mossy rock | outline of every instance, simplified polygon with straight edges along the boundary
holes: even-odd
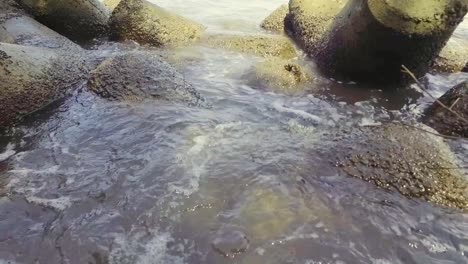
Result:
[[[451,108],[453,112],[447,111],[447,109],[441,106],[438,102],[434,102],[425,112],[422,121],[427,125],[433,128],[442,134],[452,136],[468,138],[468,124],[461,119],[460,117],[468,120],[468,80],[451,89],[438,100],[444,104],[444,105]],[[453,113],[454,112],[461,116],[459,117]]]
[[[283,33],[285,30],[284,26],[284,22],[286,17],[289,12],[289,8],[287,4],[283,5],[282,5],[278,8],[276,10],[263,20],[260,26],[264,29],[272,32],[279,33]]]
[[[122,0],[113,11],[110,21],[111,33],[111,37],[118,40],[132,40],[142,44],[146,44],[158,47],[165,46],[177,46],[186,43],[192,42],[198,39],[204,30],[203,26],[197,23],[180,16],[172,13],[158,6],[144,0]]]
[[[301,65],[298,61],[292,60],[286,60],[275,58],[270,58],[258,64],[254,68],[254,79],[253,77],[254,85],[256,84],[265,89],[288,94],[296,94],[304,91],[312,81],[312,77],[310,72],[306,66]]]
[[[101,37],[107,34],[108,28],[109,11],[106,8],[100,1],[96,0],[19,0],[17,1],[40,22],[52,29],[72,40],[81,42],[90,40]]]
[[[0,113],[0,126],[7,125],[19,118],[44,107],[49,104],[64,96],[86,78],[88,69],[79,52],[69,52],[65,50],[49,49],[0,43]]]
[[[412,198],[419,198],[443,206],[457,208],[468,208],[468,184],[454,156],[449,147],[442,138],[433,134],[437,132],[423,125],[408,125],[396,123],[390,123],[379,126],[354,128],[342,131],[337,135],[338,145],[329,149],[333,151],[332,155],[338,155],[337,163],[339,170],[349,176],[355,177],[371,183],[381,188],[389,190],[395,190],[405,196]]]
[[[93,71],[89,84],[89,89],[102,97],[110,100],[125,101],[160,100],[185,103],[189,105],[202,105],[205,101],[200,95],[190,84],[185,81],[184,77],[171,66],[157,55],[146,52],[131,52],[126,54],[116,56],[106,60]]]
[[[262,35],[256,36],[228,35],[212,35],[204,39],[202,43],[210,47],[216,48],[220,48],[232,51],[250,54],[262,57],[278,57],[286,59],[295,58],[297,54],[294,46],[288,38],[280,36],[266,36]]]
[[[437,72],[453,73],[462,71],[468,63],[468,40],[459,38],[452,37],[441,51],[438,56],[435,60],[432,65],[432,69]]]
[[[312,54],[316,52],[320,47],[320,43],[327,31],[331,30],[333,23],[333,21],[346,4],[348,0],[290,0],[289,7],[289,12],[285,20],[286,32],[290,35],[304,48],[307,53]]]

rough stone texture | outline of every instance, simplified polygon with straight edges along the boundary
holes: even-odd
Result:
[[[437,57],[433,63],[431,68],[435,71],[440,72],[454,73],[462,71],[468,62],[468,40],[459,38],[452,37],[448,42],[441,52]]]
[[[262,62],[255,66],[254,71],[254,82],[259,84],[262,88],[288,94],[293,94],[304,91],[306,87],[306,85],[311,83],[312,79],[310,72],[296,61],[292,60],[286,60],[275,58],[270,58],[263,62]]]
[[[447,135],[468,138],[468,124],[446,109],[442,107],[439,103],[435,102],[426,110],[422,122],[433,128],[442,134]],[[468,80],[451,89],[438,100],[450,108],[455,112],[467,120],[468,120]]]
[[[105,6],[101,2],[97,0],[18,0],[26,10],[30,13],[40,22],[61,34],[75,41],[85,41],[104,36],[107,33],[109,13]]]
[[[449,147],[441,137],[423,131],[421,129],[435,133],[432,129],[423,125],[416,125],[412,126],[394,123],[390,123],[379,126],[355,128],[339,132],[336,136],[338,142],[336,146],[330,148],[332,155],[338,155],[337,165],[340,171],[350,176],[358,178],[374,184],[380,188],[399,191],[402,195],[412,198],[421,198],[433,203],[444,206],[456,208],[468,208],[468,183],[463,177],[463,171],[459,168],[456,160]]]
[[[283,33],[285,30],[284,26],[284,22],[286,17],[289,12],[289,8],[288,5],[281,5],[280,7],[276,9],[273,13],[263,20],[260,26],[264,29],[270,31],[278,33]]]
[[[93,71],[89,84],[89,89],[102,97],[112,100],[140,101],[145,100],[165,100],[173,102],[180,102],[195,106],[204,104],[204,100],[196,90],[188,83],[184,80],[183,76],[167,63],[158,56],[150,53],[142,52],[133,52],[116,56],[105,61]]]
[[[289,7],[289,12],[285,19],[286,32],[297,41],[304,50],[310,54],[314,54],[318,51],[320,43],[326,32],[329,31],[332,25],[333,21],[346,4],[347,0],[290,0]]]
[[[251,54],[263,57],[278,57],[286,59],[295,58],[297,54],[294,46],[288,38],[280,36],[253,36],[231,35],[212,35],[203,40],[203,44],[211,47],[218,48],[239,52]]]
[[[141,44],[148,44],[154,46],[176,46],[184,43],[191,42],[198,39],[203,31],[203,27],[197,23],[167,11],[158,6],[144,0],[122,0],[114,10],[112,14],[110,22],[111,32],[111,37],[118,40],[133,40]]]
[[[0,113],[0,125],[7,125],[16,119],[39,109],[64,96],[81,81],[86,77],[87,68],[81,58],[79,53],[57,50],[0,43]]]
[[[212,243],[212,248],[225,257],[233,258],[237,255],[246,251],[249,247],[250,243],[247,237],[244,232],[235,227],[226,226],[226,227],[221,228],[217,233]]]
[[[429,71],[432,62],[440,52],[449,38],[468,10],[468,3],[464,0],[417,0],[411,2],[396,0],[354,0],[344,1],[290,0],[290,11],[286,25],[291,34],[303,47],[308,54],[314,58],[318,65],[325,73],[343,79],[350,79],[358,81],[377,82],[386,84],[406,82],[410,80],[401,70],[401,65],[405,65],[418,77],[422,76]]]
[[[114,10],[120,2],[122,0],[104,0],[103,2],[105,6],[111,10]]]

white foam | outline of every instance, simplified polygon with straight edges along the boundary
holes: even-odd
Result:
[[[296,115],[302,118],[320,123],[322,122],[322,119],[319,117],[302,110],[294,109],[286,107],[283,104],[280,100],[278,100],[274,102],[273,101],[272,106],[276,111],[284,113],[291,113]]]
[[[57,211],[63,211],[68,208],[72,205],[72,202],[70,198],[65,196],[54,199],[46,199],[33,196],[26,197],[26,199],[29,203],[31,203],[53,209]]]
[[[6,148],[4,152],[2,153],[0,153],[0,161],[3,161],[16,154],[16,151],[14,149],[14,145],[10,143],[9,143]]]

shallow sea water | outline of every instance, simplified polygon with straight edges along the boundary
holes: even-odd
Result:
[[[131,264],[199,264],[240,263],[244,264],[323,263],[343,264],[364,263],[387,264],[392,263],[468,263],[468,214],[435,206],[419,200],[407,199],[396,193],[384,191],[360,180],[337,174],[329,157],[320,155],[332,141],[326,132],[341,127],[375,125],[397,118],[415,121],[431,100],[409,86],[390,92],[375,87],[372,91],[356,83],[345,83],[317,75],[312,91],[290,96],[256,88],[244,77],[261,58],[239,53],[194,46],[173,52],[181,62],[176,66],[211,104],[211,108],[196,108],[165,102],[125,103],[108,102],[88,92],[85,84],[71,96],[33,115],[17,126],[0,134],[0,264],[58,263]],[[285,1],[275,0],[163,0],[154,2],[204,24],[209,32],[236,34],[267,34],[258,27],[261,20]],[[211,245],[223,229],[243,232],[249,241],[249,247],[243,252],[225,258]],[[468,73],[445,75],[428,75],[425,81],[431,93],[438,97],[454,85],[468,78]],[[463,164],[468,164],[468,147],[465,141],[450,142]],[[103,57],[121,52],[118,45],[108,44],[96,51]],[[467,38],[466,30],[457,32]]]

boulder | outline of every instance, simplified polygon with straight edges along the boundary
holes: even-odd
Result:
[[[122,0],[114,10],[110,19],[111,37],[117,40],[132,40],[142,44],[146,44],[158,47],[163,46],[176,46],[185,43],[197,40],[203,32],[203,27],[197,23],[167,11],[158,6],[144,0]]]
[[[108,26],[109,13],[105,6],[98,0],[50,0],[46,1],[42,0],[17,0],[20,4],[40,22],[61,34],[74,41],[82,42],[105,36],[107,32]]]
[[[393,0],[382,1],[376,0],[327,1],[323,0],[290,0],[290,11],[286,24],[290,32],[303,47],[308,54],[314,58],[318,66],[326,73],[339,78],[370,82],[385,83],[402,83],[410,80],[406,74],[401,71],[401,66],[405,65],[419,78],[429,71],[432,62],[440,52],[468,10],[468,2],[464,0],[422,0],[412,1],[410,6],[407,1]]]
[[[464,121],[453,113],[441,106],[438,102],[434,102],[425,112],[422,121],[427,125],[433,128],[443,135],[456,136],[468,138],[468,123]],[[468,80],[451,89],[439,99],[439,101],[457,113],[466,120],[468,120]]]
[[[145,52],[131,52],[123,55],[118,55],[103,62],[92,72],[89,84],[89,89],[100,96],[109,100],[126,101],[162,100],[185,103],[192,106],[204,105],[204,100],[196,90],[188,83],[184,80],[183,76],[179,73],[170,65],[162,60],[160,56]]]
[[[283,5],[282,5],[278,8],[271,14],[263,20],[260,26],[264,29],[272,32],[279,33],[283,33],[284,31],[284,21],[286,17],[289,12],[289,8],[287,4]]]
[[[295,94],[303,91],[307,88],[306,86],[311,84],[312,80],[311,74],[306,67],[294,60],[287,60],[276,58],[270,58],[256,65],[254,69],[254,76],[253,78],[254,86],[259,86],[264,89],[271,90],[288,94]]]
[[[243,231],[236,227],[230,226],[224,226],[217,232],[215,237],[212,242],[213,249],[223,256],[227,258],[233,258],[237,255],[242,253],[248,250],[250,243],[247,237]]]
[[[28,46],[32,46],[52,48],[81,49],[79,46],[70,40],[41,24],[32,18],[26,15],[19,15],[5,20],[0,28],[0,39],[2,39],[2,26],[7,36],[8,34],[11,43]]]
[[[286,59],[295,58],[297,54],[294,46],[288,38],[281,36],[265,35],[253,36],[231,35],[212,35],[204,39],[202,43],[207,46],[215,48],[220,48],[232,51],[250,54],[265,57],[278,57]]]
[[[87,68],[82,59],[80,53],[51,49],[23,46],[12,44],[0,43],[0,113],[0,126],[7,125],[16,119],[42,108],[47,105],[64,96],[80,82],[86,78]]]
[[[445,46],[434,61],[431,68],[436,72],[440,72],[453,73],[462,71],[468,63],[468,40],[460,38],[452,37]]]
[[[285,19],[285,23],[286,31],[308,54],[313,55],[319,51],[319,44],[324,37],[326,32],[330,31],[334,20],[346,4],[347,0],[290,0],[289,5],[289,12]]]
[[[438,133],[425,125],[411,125],[395,123],[390,123],[379,126],[369,126],[349,129],[341,131],[336,135],[329,135],[337,138],[337,146],[326,146],[337,159],[338,168],[341,173],[364,180],[386,190],[395,190],[405,196],[412,198],[420,198],[439,205],[456,208],[468,208],[468,183],[456,159],[448,146],[441,137],[434,134]]]

